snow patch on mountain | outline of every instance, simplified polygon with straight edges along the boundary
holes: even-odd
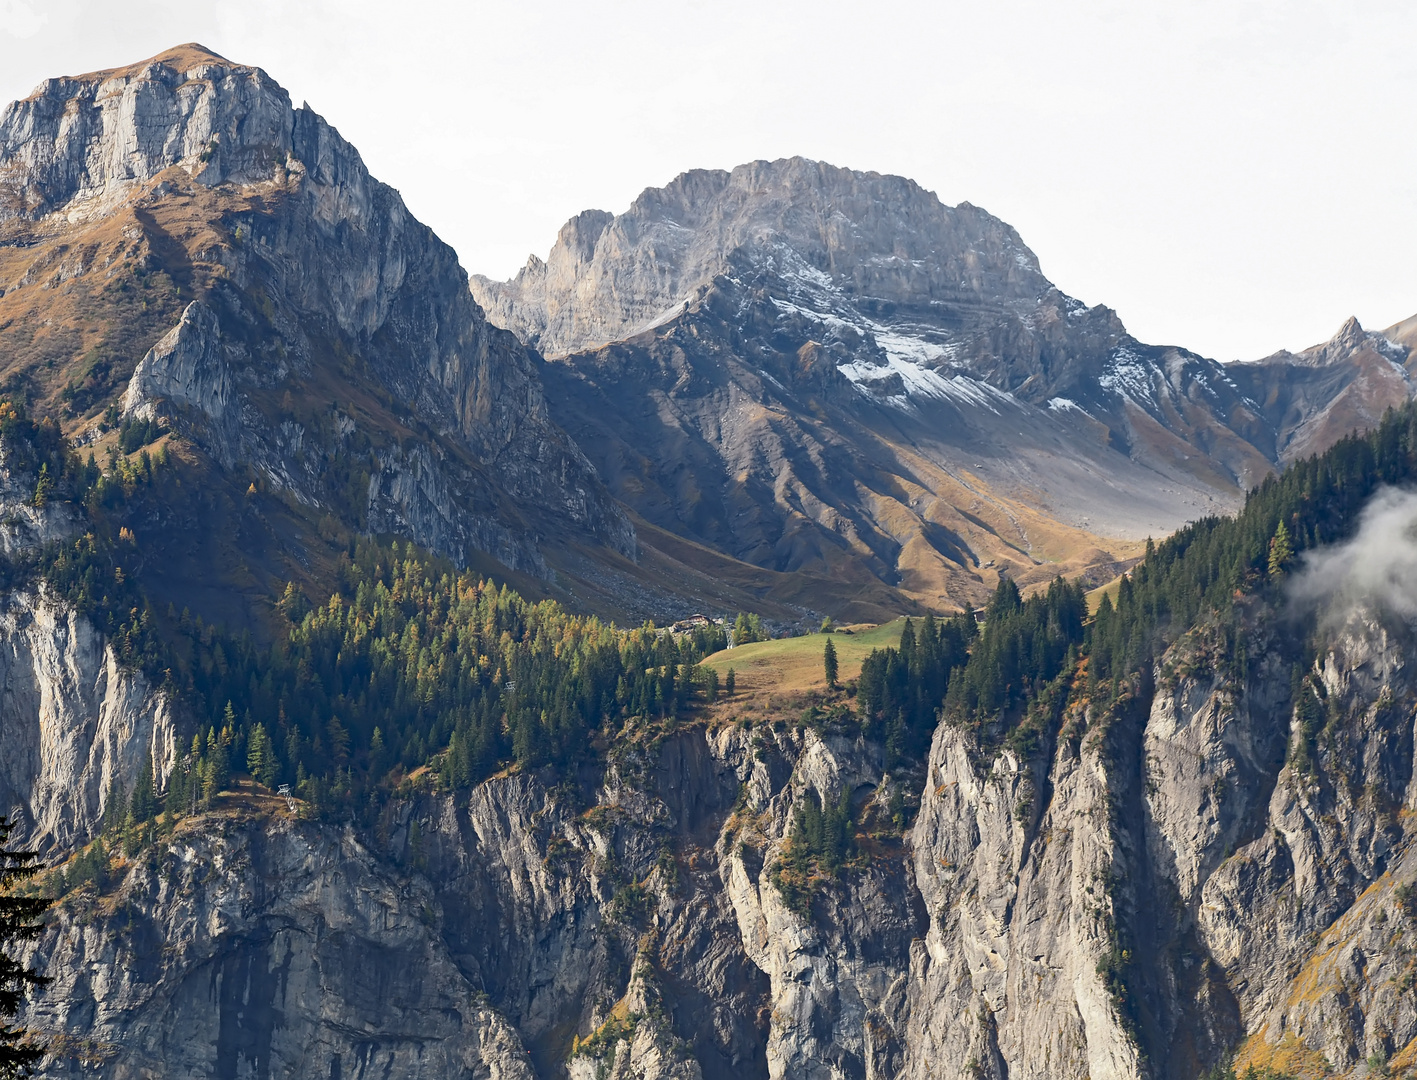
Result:
[[[932,399],[950,400],[984,409],[1001,416],[999,406],[1005,404],[1017,406],[1019,402],[1013,396],[990,385],[960,374],[946,376],[900,355],[888,353],[886,363],[880,364],[867,361],[855,361],[839,366],[838,370],[864,394],[906,411],[915,411],[915,399]],[[893,376],[898,377],[905,393],[880,398],[878,386]]]
[[[1097,380],[1103,387],[1136,404],[1155,407],[1156,403],[1152,375],[1156,369],[1128,346],[1118,346],[1113,352],[1111,360]]]

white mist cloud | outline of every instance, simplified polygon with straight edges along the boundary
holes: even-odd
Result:
[[[1417,618],[1417,492],[1386,488],[1380,489],[1362,510],[1356,534],[1348,541],[1308,552],[1290,584],[1290,597],[1300,605],[1322,609],[1330,620],[1340,619],[1356,605],[1379,607],[1407,619]]]

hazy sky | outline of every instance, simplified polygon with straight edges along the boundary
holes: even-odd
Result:
[[[267,71],[358,145],[374,175],[400,189],[411,209],[457,249],[468,271],[509,276],[532,251],[544,256],[564,219],[589,206],[622,211],[637,193],[685,170],[795,154],[912,177],[950,203],[968,200],[1016,225],[1054,283],[1089,303],[1108,303],[1143,341],[1182,344],[1221,359],[1250,358],[1327,339],[1350,313],[1378,328],[1417,312],[1417,117],[1417,3],[1259,0],[1028,2],[1017,0],[839,3],[824,1],[427,3],[155,0],[0,0],[0,98],[24,97],[42,78],[129,63],[189,39]]]

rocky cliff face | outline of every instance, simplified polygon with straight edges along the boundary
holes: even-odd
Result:
[[[299,819],[280,799],[243,791],[128,859],[114,883],[69,894],[37,951],[55,982],[26,1017],[61,1038],[48,1074],[256,1076],[727,1077],[1194,1077],[1233,1047],[1241,1062],[1361,1076],[1370,1058],[1402,1066],[1417,1049],[1417,1014],[1412,1005],[1411,805],[1414,781],[1410,632],[1362,610],[1337,630],[1304,684],[1320,712],[1289,707],[1296,677],[1282,661],[1270,612],[1245,613],[1251,651],[1243,669],[1229,661],[1222,627],[1199,627],[1158,664],[1153,685],[1105,716],[1079,702],[1033,747],[991,749],[974,734],[942,726],[922,767],[885,776],[879,747],[853,736],[763,719],[621,732],[606,764],[566,781],[548,773],[499,776],[458,797],[424,792],[393,803],[368,835]],[[850,800],[863,853],[838,875],[817,878],[810,902],[789,901],[775,880],[796,809],[811,792],[825,804]],[[26,786],[10,778],[26,754],[15,697],[1,701],[8,785],[36,823],[62,820],[93,756],[43,738],[34,754],[53,783]],[[57,721],[118,763],[167,744],[168,721],[143,719],[151,697],[134,688],[107,698],[108,728]],[[72,636],[73,624],[39,620],[26,632],[0,625],[8,649],[43,651]],[[889,823],[902,800],[920,809],[905,835]],[[56,843],[80,844],[87,833],[40,825]],[[36,682],[56,679],[35,662]]]
[[[0,298],[19,317],[6,320],[7,336],[33,340],[35,319],[56,314],[41,294],[60,292],[84,333],[103,325],[130,288],[150,290],[153,273],[171,279],[179,306],[140,360],[128,341],[99,337],[65,387],[48,388],[18,349],[7,374],[42,402],[51,393],[80,434],[98,435],[104,405],[120,396],[125,415],[159,420],[183,433],[229,471],[249,469],[295,499],[361,527],[388,528],[463,562],[487,552],[512,568],[550,575],[540,549],[547,538],[570,532],[633,559],[634,531],[599,483],[590,464],[547,414],[535,356],[482,318],[453,252],[409,215],[397,193],[370,177],[356,151],[311,109],[293,109],[287,94],[263,72],[188,46],[133,67],[47,82],[0,117],[0,244],[7,248]],[[76,378],[94,383],[92,394],[75,393]]]
[[[664,188],[646,190],[622,216],[589,210],[565,224],[546,262],[533,257],[515,279],[503,284],[476,277],[472,286],[493,319],[532,341],[549,357],[586,351],[668,322],[737,260],[743,270],[772,261],[774,270],[805,292],[835,292],[867,302],[883,312],[898,309],[930,321],[929,309],[945,307],[961,329],[987,325],[1015,305],[1032,306],[1051,290],[1034,256],[1011,227],[969,204],[949,209],[912,181],[796,158],[783,161],[749,163],[731,171],[697,170],[683,174]]]

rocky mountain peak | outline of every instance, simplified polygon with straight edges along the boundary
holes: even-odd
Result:
[[[488,324],[470,294],[455,252],[411,215],[396,191],[371,176],[357,151],[307,105],[295,109],[287,92],[261,69],[227,60],[194,43],[124,67],[48,81],[0,114],[0,323],[18,328],[0,346],[0,374],[42,411],[59,413],[75,438],[102,439],[111,407],[175,433],[205,451],[234,484],[248,469],[302,505],[335,515],[355,529],[402,535],[463,563],[489,554],[510,568],[548,577],[544,539],[582,532],[608,539],[607,550],[634,557],[634,533],[577,448],[548,418],[536,359],[513,336]],[[62,323],[64,338],[45,342],[26,328]]]
[[[168,168],[178,167],[203,186],[271,180],[285,174],[290,161],[368,182],[359,155],[308,107],[295,109],[287,92],[260,68],[232,62],[198,45],[188,43],[133,65],[76,76],[47,79],[27,98],[11,103],[0,115],[0,220],[38,220],[61,211],[71,220],[104,214]]]
[[[188,42],[170,48],[146,60],[118,68],[106,69],[76,78],[84,80],[98,78],[131,77],[139,74],[152,67],[161,66],[181,74],[195,73],[201,78],[200,70],[216,67],[230,68],[238,65],[198,42]]]
[[[1362,346],[1368,340],[1368,335],[1356,317],[1351,315],[1342,325],[1328,343],[1330,350],[1351,350]]]
[[[931,192],[902,177],[857,171],[799,157],[746,163],[732,170],[692,170],[663,187],[647,189],[619,217],[592,210],[567,223],[545,262],[535,258],[509,283],[474,278],[474,293],[492,318],[550,355],[560,355],[623,339],[665,321],[718,279],[741,280],[746,271],[776,293],[831,293],[823,302],[832,308],[859,301],[911,306],[996,304],[1010,300],[1034,302],[1050,289],[1035,257],[1012,228],[973,206],[947,207]]]

